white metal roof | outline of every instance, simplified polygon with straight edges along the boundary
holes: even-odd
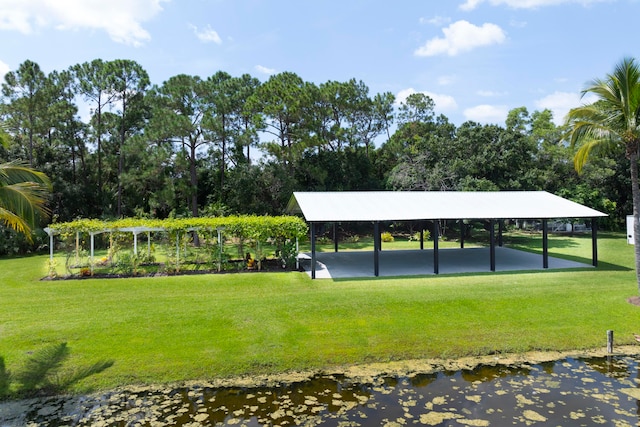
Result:
[[[440,192],[365,191],[363,192],[294,192],[287,206],[287,213],[301,213],[308,222],[361,221],[388,221],[436,219],[533,219],[578,218],[603,217],[608,215],[598,211],[544,191],[465,192]]]

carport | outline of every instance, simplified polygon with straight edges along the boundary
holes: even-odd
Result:
[[[439,231],[438,222],[442,220],[458,221],[464,237],[464,220],[484,220],[489,222],[490,245],[489,249],[488,270],[496,271],[496,246],[501,246],[503,220],[538,220],[542,222],[542,268],[549,268],[548,243],[548,220],[566,218],[570,219],[583,218],[591,219],[592,249],[592,265],[597,267],[597,218],[607,216],[601,212],[544,191],[464,192],[424,192],[368,191],[362,192],[294,192],[287,206],[287,214],[302,214],[310,227],[311,239],[311,277],[316,279],[316,233],[318,224],[345,222],[367,222],[373,225],[374,246],[373,255],[374,276],[380,276],[380,223],[390,221],[433,221],[433,274],[439,274]],[[464,239],[460,238],[461,248],[464,248]],[[496,236],[496,222],[499,228]]]

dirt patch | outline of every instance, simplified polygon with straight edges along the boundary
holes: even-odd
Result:
[[[629,303],[638,306],[640,306],[640,296],[632,296],[634,297],[629,297],[627,300]]]

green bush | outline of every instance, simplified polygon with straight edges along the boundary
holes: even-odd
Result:
[[[381,238],[382,242],[386,242],[387,243],[395,241],[393,235],[389,232],[384,232],[382,233],[381,234]]]
[[[345,240],[346,243],[357,243],[361,240],[360,239],[359,235],[355,234],[354,235],[346,237]]]
[[[281,249],[277,251],[282,267],[290,270],[295,268],[296,262],[297,253],[296,246],[296,242],[292,240],[285,240],[282,244]]]
[[[428,230],[423,230],[423,233],[424,241],[426,241],[430,240],[431,236],[430,235],[430,231]],[[410,238],[410,240],[420,241],[420,232],[415,232]]]
[[[48,248],[49,241],[46,233],[41,230],[33,231],[31,243],[26,236],[0,224],[0,256],[5,256],[24,255]]]

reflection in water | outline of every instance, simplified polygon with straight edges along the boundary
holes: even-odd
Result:
[[[301,425],[313,426],[426,425],[436,426],[457,425],[489,426],[516,425],[638,425],[639,409],[637,397],[633,397],[638,383],[638,359],[630,356],[586,359],[567,359],[555,362],[517,367],[499,366],[482,366],[472,370],[414,375],[407,377],[378,377],[366,384],[357,384],[342,376],[318,376],[307,381],[274,388],[220,388],[193,387],[161,391],[122,391],[99,396],[68,398],[51,398],[34,403],[29,410],[19,418],[3,419],[0,404],[0,426],[25,425],[106,425],[115,426],[190,425],[249,426],[272,425],[288,426]]]

